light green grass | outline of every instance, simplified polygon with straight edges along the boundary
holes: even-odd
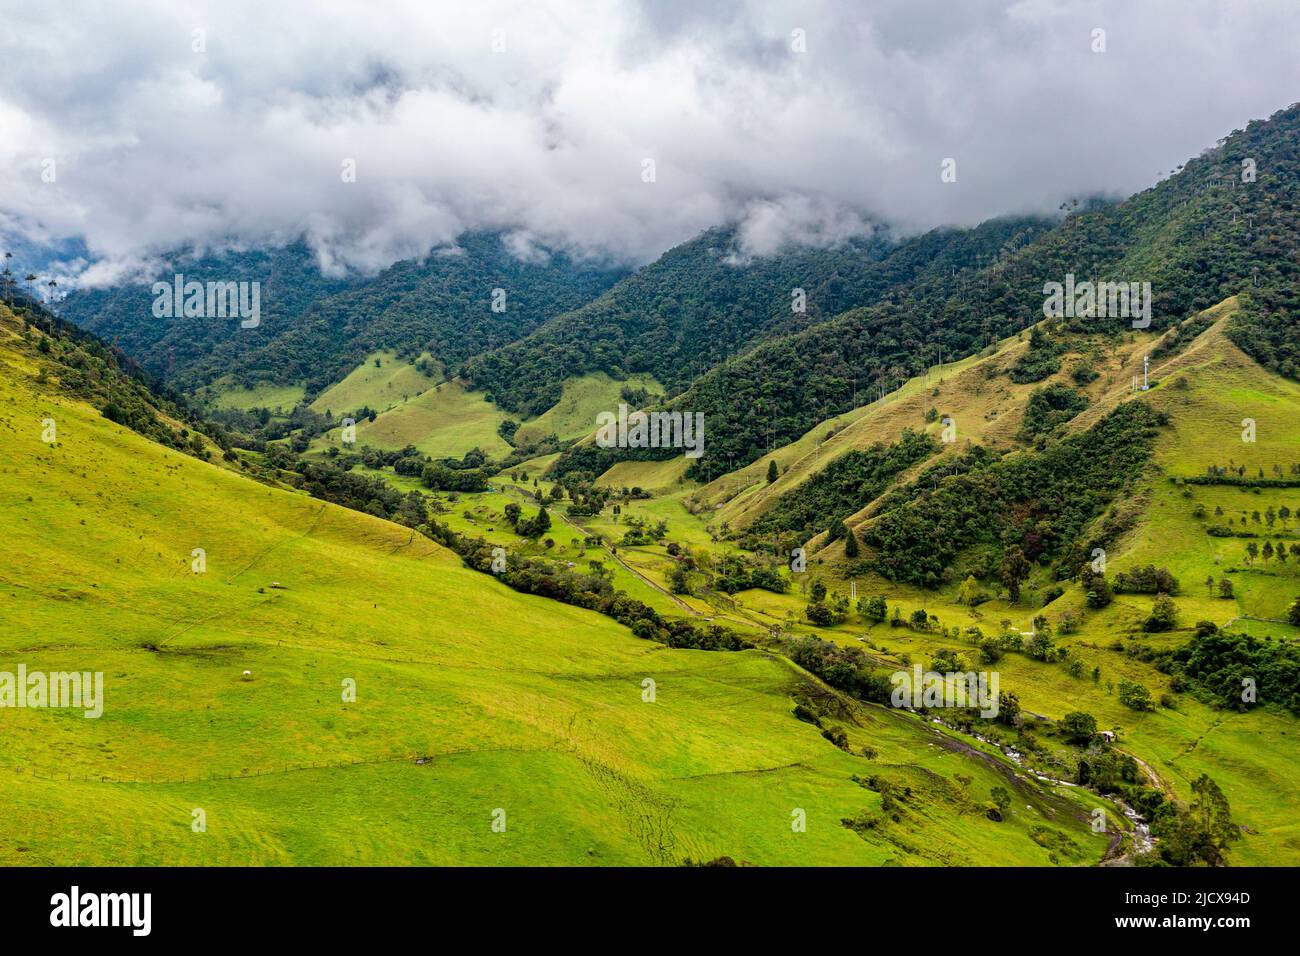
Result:
[[[639,640],[604,616],[511,591],[410,530],[284,490],[273,489],[151,443],[35,383],[36,361],[0,345],[0,424],[7,452],[0,466],[0,602],[0,669],[102,671],[106,686],[103,718],[91,721],[63,709],[0,710],[0,865],[206,864],[656,864],[727,854],[753,864],[1041,864],[1049,861],[1028,830],[1043,821],[1078,842],[1080,863],[1096,860],[1106,843],[1087,829],[1084,797],[1052,794],[1023,778],[1026,809],[997,825],[981,813],[990,789],[1015,773],[1004,763],[947,751],[933,729],[897,713],[864,707],[848,730],[856,746],[871,742],[874,760],[842,752],[792,715],[791,693],[808,678],[769,654],[680,651]],[[916,782],[917,794],[903,821],[861,837],[839,823],[880,801],[849,778],[882,771]],[[39,440],[44,417],[58,421],[59,444]],[[793,810],[807,813],[807,832],[791,831]],[[192,573],[194,548],[206,551],[206,572]],[[206,833],[190,828],[196,808],[206,814]],[[356,702],[342,701],[344,680],[355,680]],[[645,679],[656,681],[655,702],[642,700]],[[507,814],[504,834],[491,829],[498,808]]]
[[[260,383],[249,389],[228,386],[214,390],[210,393],[214,407],[225,409],[238,409],[247,410],[265,407],[273,411],[288,412],[301,403],[305,395],[305,388],[302,384],[278,385],[267,383]]]
[[[365,407],[382,412],[402,404],[419,395],[434,385],[441,376],[440,366],[426,353],[419,357],[429,363],[432,376],[424,374],[413,363],[401,360],[391,351],[380,351],[373,354],[343,379],[320,394],[310,405],[312,410],[322,414],[329,410],[337,418]]]
[[[578,438],[593,432],[596,427],[596,416],[601,412],[617,413],[621,390],[625,387],[642,387],[654,394],[662,394],[663,389],[652,376],[644,374],[630,376],[626,381],[616,381],[602,371],[568,379],[563,383],[561,398],[556,404],[536,418],[522,424],[517,439],[517,443],[525,443],[553,433],[563,440]]]
[[[406,402],[378,415],[374,421],[364,420],[356,423],[356,444],[394,451],[413,444],[421,453],[435,457],[460,457],[476,446],[492,457],[502,457],[510,452],[511,446],[500,437],[497,428],[508,417],[494,405],[484,400],[483,393],[467,391],[461,381],[453,380],[432,387]],[[312,441],[312,450],[321,450],[340,443],[340,429],[335,429]]]

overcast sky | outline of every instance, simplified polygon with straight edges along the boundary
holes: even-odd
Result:
[[[0,227],[43,239],[81,236],[101,263],[85,278],[103,282],[181,244],[267,243],[307,235],[323,268],[373,270],[447,242],[468,228],[511,228],[521,254],[545,244],[639,264],[719,222],[741,222],[748,251],[762,255],[786,241],[829,242],[881,220],[907,232],[940,224],[970,224],[1000,213],[1054,209],[1067,196],[1137,192],[1230,131],[1300,99],[1300,1],[1232,0],[866,0],[839,3],[685,2],[288,2],[43,2],[0,0]],[[942,162],[956,162],[956,182],[941,182]],[[355,160],[355,182],[344,182],[344,160]]]

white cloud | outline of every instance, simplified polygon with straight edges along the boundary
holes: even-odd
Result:
[[[638,263],[720,221],[741,221],[743,251],[760,255],[789,241],[829,244],[881,220],[903,230],[975,222],[998,213],[1053,209],[1067,195],[1134,192],[1233,128],[1290,103],[1300,76],[1294,45],[1300,8],[1283,0],[1225,5],[1204,0],[1065,2],[1054,0],[890,0],[876,3],[648,2],[642,6],[478,1],[473,4],[286,2],[32,4],[0,1],[0,221],[18,222],[29,236],[82,237],[102,263],[88,276],[102,282],[180,245],[281,242],[306,234],[324,270],[372,270],[447,243],[469,228],[507,228],[525,257],[550,244]],[[956,159],[957,182],[940,182],[940,162]],[[1107,52],[1090,51],[1095,27],[1107,30]],[[56,159],[57,182],[40,181],[44,158]],[[642,161],[655,160],[656,182],[642,182]],[[345,159],[356,160],[356,183],[340,176]],[[795,29],[805,31],[806,53],[790,48]],[[194,31],[202,30],[206,53],[193,52]]]

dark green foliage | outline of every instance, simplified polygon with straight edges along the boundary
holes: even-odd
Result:
[[[374,351],[387,348],[412,361],[424,350],[450,368],[471,356],[516,340],[552,317],[593,299],[621,277],[623,271],[580,267],[562,253],[554,253],[543,264],[525,263],[513,256],[496,233],[469,233],[457,239],[458,254],[399,261],[369,281],[326,280],[320,274],[313,256],[302,243],[271,251],[221,254],[197,260],[181,260],[163,278],[182,271],[189,280],[261,281],[261,326],[245,330],[229,319],[156,319],[151,315],[152,297],[149,283],[69,297],[65,309],[75,321],[119,341],[150,370],[185,388],[196,388],[230,372],[238,383],[306,381],[309,395],[342,378]],[[506,289],[506,312],[491,311],[492,291]]]
[[[1064,349],[1064,343],[1057,337],[1050,337],[1043,333],[1041,326],[1035,326],[1031,332],[1028,348],[1011,368],[1009,375],[1012,381],[1023,384],[1040,381],[1059,371],[1061,362],[1060,357]]]
[[[1152,330],[1162,329],[1246,289],[1257,278],[1262,288],[1292,288],[1300,278],[1300,214],[1300,108],[1299,104],[1233,134],[1154,187],[1117,204],[1094,203],[1051,228],[1002,229],[994,222],[972,231],[961,247],[972,253],[970,263],[916,271],[913,280],[887,291],[879,300],[783,338],[766,341],[707,372],[669,405],[705,413],[711,435],[705,455],[693,465],[689,477],[707,480],[794,439],[819,422],[865,400],[877,386],[892,389],[933,362],[940,349],[945,357],[961,357],[1043,320],[1044,281],[1063,282],[1068,272],[1085,279],[1152,282]],[[1121,335],[1131,330],[1131,319],[1065,319],[1068,331]],[[1258,182],[1240,182],[1243,158],[1257,159]],[[992,252],[992,260],[980,268],[977,256]]]
[[[1241,838],[1241,829],[1232,821],[1229,803],[1220,789],[1208,775],[1203,774],[1192,783],[1193,801],[1189,807],[1167,802],[1161,804],[1152,815],[1151,834],[1159,840],[1154,851],[1163,862],[1173,866],[1187,867],[1196,865],[1227,866],[1226,855],[1232,843]]]
[[[788,580],[772,565],[746,555],[726,554],[719,559],[714,584],[717,590],[729,594],[752,588],[758,588],[777,593],[785,593],[788,588]]]
[[[865,620],[871,623],[878,623],[883,622],[887,614],[887,605],[886,600],[883,596],[877,595],[872,597],[860,599],[858,607]]]
[[[528,415],[540,413],[558,400],[563,379],[595,370],[617,375],[630,371],[649,371],[672,391],[679,391],[700,374],[762,340],[801,329],[857,305],[875,300],[889,288],[912,280],[919,271],[936,266],[947,245],[962,242],[960,233],[931,234],[894,247],[884,233],[828,249],[787,249],[775,256],[746,259],[737,251],[735,228],[716,228],[668,252],[586,306],[549,324],[520,342],[469,362],[465,370],[476,386],[488,390],[503,407]],[[797,288],[805,290],[806,312],[792,311],[792,291]]]
[[[886,705],[890,700],[893,687],[886,675],[872,671],[870,661],[861,649],[841,645],[806,635],[787,642],[784,648],[786,655],[796,664],[819,677],[831,686],[846,692],[857,699]]]
[[[1153,604],[1152,611],[1144,622],[1143,629],[1148,632],[1161,632],[1173,629],[1176,625],[1177,611],[1176,606],[1169,596],[1164,594],[1158,594]]]
[[[1264,366],[1290,379],[1300,379],[1300,294],[1294,279],[1289,283],[1272,288],[1253,289],[1239,297],[1240,311],[1228,325],[1227,334],[1232,341]]]
[[[430,462],[424,466],[421,476],[424,485],[433,490],[463,492],[482,492],[488,489],[487,476],[478,468],[455,469],[439,462]]]
[[[493,573],[493,544],[482,538],[472,539],[458,534],[434,519],[418,530],[459,554],[466,565],[484,573],[491,573],[506,585],[521,592],[543,596],[602,613],[629,627],[636,636],[673,647],[706,650],[742,650],[752,646],[745,638],[722,626],[662,618],[654,609],[616,589],[600,574],[580,572],[548,559],[508,554],[506,570]]]
[[[1070,372],[1071,379],[1079,386],[1084,386],[1097,379],[1099,375],[1088,361],[1084,360],[1080,360],[1071,367]]]
[[[1154,703],[1149,690],[1136,682],[1121,679],[1118,683],[1117,688],[1118,694],[1117,699],[1123,705],[1137,711],[1147,711],[1154,710]]]
[[[797,487],[782,495],[749,529],[750,537],[759,538],[790,531],[805,539],[820,530],[835,527],[837,532],[832,538],[843,536],[843,521],[880,495],[902,472],[933,454],[937,445],[928,435],[905,429],[897,442],[891,445],[877,443],[865,450],[853,450],[845,453]]]
[[[248,362],[259,363],[258,354],[278,336],[296,325],[314,302],[353,287],[356,281],[322,276],[317,260],[302,240],[279,248],[218,253],[196,257],[187,249],[169,257],[170,262],[153,279],[171,283],[178,272],[188,281],[260,282],[260,326],[246,330],[236,318],[156,318],[153,314],[152,279],[112,288],[73,291],[61,305],[62,312],[76,323],[116,343],[149,372],[184,390],[205,384]],[[246,385],[255,379],[237,376]],[[338,343],[329,343],[329,349],[338,349]],[[292,381],[292,375],[278,380]]]
[[[1067,741],[1075,745],[1084,746],[1090,743],[1097,731],[1096,718],[1086,712],[1074,711],[1064,715],[1061,722],[1061,727]]]
[[[180,396],[171,391],[122,352],[100,340],[98,336],[77,327],[52,314],[37,303],[26,301],[15,307],[22,316],[24,332],[43,365],[36,382],[97,407],[105,417],[163,445],[205,460],[211,456],[201,437],[205,436],[221,448],[228,460],[234,456],[233,445],[246,443],[222,426],[204,417]],[[49,379],[45,365],[52,365],[57,383]]]
[[[1021,432],[1021,438],[1031,439],[1041,434],[1047,433],[1076,416],[1089,405],[1086,397],[1065,385],[1053,383],[1032,392],[1028,400]]]
[[[1177,595],[1180,591],[1179,582],[1169,570],[1149,565],[1138,566],[1126,571],[1120,571],[1115,576],[1114,589],[1116,593],[1136,593]]]
[[[1290,642],[1266,640],[1243,634],[1228,633],[1207,622],[1199,625],[1195,634],[1187,644],[1156,658],[1159,667],[1180,677],[1193,692],[1220,706],[1244,711],[1259,703],[1276,703],[1300,715],[1300,647]],[[1243,699],[1247,679],[1254,681],[1255,701]]]
[[[1039,452],[1025,452],[998,459],[975,451],[949,466],[961,470],[931,482],[925,476],[882,503],[880,517],[864,530],[864,543],[876,551],[873,567],[890,580],[935,587],[945,579],[945,573],[962,551],[975,544],[1019,547],[1030,563],[1060,554],[1146,464],[1161,415],[1142,402],[1126,402],[1088,430]]]
[[[1102,609],[1113,602],[1113,591],[1107,580],[1103,574],[1093,572],[1090,565],[1084,565],[1080,571],[1080,579],[1085,595],[1088,606],[1094,609]]]

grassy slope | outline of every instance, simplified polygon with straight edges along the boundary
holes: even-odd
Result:
[[[1027,832],[1040,821],[1071,834],[1085,863],[1104,848],[1066,804],[1022,780],[1023,808],[999,826],[980,813],[991,786],[1003,783],[1007,765],[952,753],[930,728],[902,714],[865,709],[849,736],[878,750],[874,761],[842,753],[789,714],[791,687],[802,679],[788,664],[757,651],[735,654],[675,651],[635,639],[609,619],[504,589],[409,530],[250,480],[157,446],[36,384],[37,363],[0,340],[0,512],[8,530],[0,543],[0,669],[103,670],[107,705],[99,721],[61,710],[2,710],[5,751],[0,764],[0,864],[656,863],[722,854],[769,864],[1044,863],[1048,853]],[[838,822],[880,802],[848,777],[875,770],[912,782],[920,794],[904,825],[859,837]],[[48,415],[59,423],[59,445],[40,442],[40,420]],[[207,573],[190,573],[191,549],[206,549]],[[791,809],[807,810],[807,833],[791,832]],[[345,678],[357,681],[357,703],[340,702]],[[657,681],[657,702],[641,702],[645,677]],[[191,832],[193,809],[206,812],[207,832]],[[507,812],[507,832],[490,829],[496,807]]]
[[[365,361],[342,380],[320,394],[310,405],[312,410],[322,414],[331,410],[338,418],[364,407],[385,411],[402,404],[430,388],[438,376],[436,363],[431,368],[436,377],[432,379],[419,371],[413,363],[399,360],[392,351],[379,351],[367,357]],[[426,353],[422,358],[433,361]]]
[[[422,453],[437,457],[459,457],[476,446],[492,457],[501,457],[509,453],[510,447],[498,434],[497,427],[508,417],[477,392],[468,392],[460,380],[451,380],[434,386],[381,414],[373,421],[360,421],[356,427],[357,445],[393,450],[412,444]],[[337,428],[313,441],[313,449],[325,448],[340,441]]]
[[[382,411],[374,422],[364,421],[357,424],[357,443],[383,449],[399,449],[410,443],[433,457],[459,457],[476,446],[493,457],[503,457],[512,450],[496,430],[509,416],[479,393],[467,391],[463,382],[456,380],[433,385],[411,365],[399,363],[388,353],[377,353],[311,404],[316,411],[332,410],[336,418],[363,405]],[[602,373],[593,373],[566,381],[560,401],[545,413],[520,425],[517,441],[525,442],[555,433],[563,440],[576,438],[593,431],[598,411],[616,411],[624,385],[662,390],[650,375],[637,375],[621,383]],[[340,434],[335,430],[315,440],[313,450],[320,450],[338,442]],[[381,358],[381,368],[374,368],[374,358]]]
[[[597,414],[603,411],[617,413],[621,389],[627,385],[634,388],[643,387],[654,394],[661,394],[663,389],[652,376],[644,374],[631,376],[625,381],[616,381],[604,373],[592,373],[569,379],[564,383],[560,400],[543,414],[521,425],[517,441],[524,442],[542,438],[554,432],[561,440],[577,438],[595,430]]]
[[[227,386],[204,390],[199,395],[211,397],[216,408],[229,409],[251,409],[264,407],[276,411],[289,412],[301,402],[305,394],[304,386],[300,384],[286,385],[277,385],[269,383],[261,383],[250,389]]]
[[[1184,587],[1178,603],[1180,631],[1144,637],[1139,629],[1153,602],[1150,595],[1120,595],[1105,611],[1088,612],[1077,584],[1045,609],[1052,621],[1068,608],[1086,614],[1079,632],[1058,640],[1103,671],[1100,683],[1068,677],[1063,667],[1009,654],[998,663],[1004,688],[1016,692],[1026,710],[1057,719],[1075,708],[1095,714],[1100,727],[1119,731],[1123,747],[1146,761],[1181,798],[1190,798],[1190,781],[1207,771],[1226,792],[1237,820],[1251,829],[1231,855],[1236,864],[1294,864],[1300,857],[1300,723],[1283,710],[1266,707],[1244,715],[1216,710],[1180,694],[1175,708],[1141,715],[1118,704],[1112,685],[1123,677],[1143,683],[1158,696],[1169,688],[1168,677],[1112,648],[1115,641],[1138,640],[1156,647],[1181,645],[1198,619],[1224,625],[1243,616],[1277,619],[1300,590],[1300,568],[1296,562],[1244,565],[1244,539],[1212,537],[1205,532],[1219,506],[1228,516],[1287,503],[1293,510],[1300,505],[1297,489],[1252,491],[1234,488],[1176,485],[1172,478],[1203,474],[1207,465],[1245,464],[1249,475],[1300,460],[1294,423],[1300,411],[1300,386],[1267,372],[1227,340],[1222,329],[1236,303],[1229,300],[1209,312],[1219,321],[1179,354],[1152,362],[1152,389],[1145,398],[1172,415],[1172,426],[1161,435],[1150,474],[1120,507],[1138,510],[1134,529],[1108,547],[1109,575],[1137,564],[1153,563],[1172,569]],[[1027,602],[1015,606],[994,600],[973,611],[956,603],[956,586],[937,593],[898,585],[868,574],[856,579],[858,594],[883,594],[906,615],[919,608],[937,615],[945,626],[978,626],[990,634],[1004,618],[1027,630],[1046,580],[1032,583]],[[920,662],[946,646],[973,658],[972,649],[948,639],[881,625],[869,628],[855,615],[851,622],[821,634],[854,644],[862,634],[891,651],[881,661],[895,666],[904,652]],[[1095,402],[1069,428],[1085,428],[1131,394],[1116,364],[1129,354],[1125,368],[1140,368],[1143,349],[1124,346],[1106,364],[1111,370],[1088,390]],[[799,588],[784,596],[754,590],[736,596],[741,608],[773,624],[809,628],[801,616],[806,599]],[[810,560],[810,576],[821,576],[833,592],[845,590],[842,544],[835,544]],[[1284,624],[1238,620],[1234,627],[1294,640],[1300,632]],[[1209,574],[1234,580],[1236,600],[1212,598],[1203,583]],[[835,437],[848,439],[856,428],[872,428],[857,444],[890,437],[868,414]],[[1300,518],[1277,523],[1268,538],[1300,539]],[[1257,419],[1257,442],[1243,443],[1241,419]],[[739,484],[733,474],[701,490],[702,495]],[[1013,433],[1021,415],[1017,408],[1013,426],[983,437],[990,442]],[[790,478],[808,459],[782,450],[792,461]],[[968,391],[955,400],[973,403],[977,397]],[[1199,503],[1208,516],[1194,516]],[[979,425],[984,416],[965,414]]]
[[[1004,340],[989,354],[975,356],[931,369],[927,375],[914,378],[886,397],[821,423],[798,440],[706,485],[693,497],[715,509],[718,522],[726,522],[733,528],[744,528],[761,515],[783,494],[795,488],[848,450],[865,448],[878,441],[893,443],[905,427],[927,431],[939,437],[943,422],[925,423],[925,413],[931,408],[955,422],[957,442],[943,447],[944,454],[960,453],[968,441],[1003,448],[1012,447],[1023,419],[1025,401],[1033,391],[1053,381],[1071,385],[1067,371],[1079,354],[1063,355],[1061,370],[1041,382],[1018,384],[998,373],[1013,364],[1028,346],[1025,336]],[[1094,400],[1120,386],[1126,392],[1134,362],[1140,371],[1141,354],[1156,336],[1143,334],[1128,341],[1107,343],[1092,360],[1101,377],[1080,390]],[[783,471],[776,483],[766,483],[767,468],[773,459]],[[904,481],[925,464],[900,478]]]

